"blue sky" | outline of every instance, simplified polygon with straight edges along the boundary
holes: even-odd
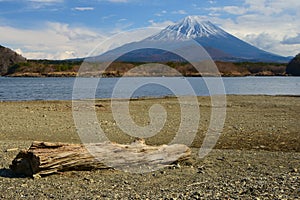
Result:
[[[293,56],[300,52],[300,15],[298,9],[300,5],[299,0],[275,0],[231,0],[225,1],[209,0],[106,0],[10,0],[0,0],[0,44],[15,50],[28,58],[37,58],[60,59],[86,56],[93,48],[113,35],[117,33],[139,28],[156,27],[165,27],[189,15],[198,15],[218,25],[226,31],[262,49],[285,56]],[[118,41],[118,44],[128,42],[128,38],[123,41]],[[136,39],[145,37],[142,32]]]

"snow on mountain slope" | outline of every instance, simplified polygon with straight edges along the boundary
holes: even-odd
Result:
[[[201,17],[197,16],[188,16],[175,25],[171,25],[166,28],[159,33],[155,35],[148,38],[146,39],[149,40],[182,40],[193,39],[201,37],[207,37],[207,38],[212,36],[217,37],[225,37],[229,34],[225,32],[225,31],[211,23],[210,21],[203,21]]]
[[[283,57],[260,49],[228,33],[212,23],[208,21],[203,21],[201,17],[197,16],[188,16],[175,24],[167,27],[158,33],[139,42],[135,42],[127,44],[103,54],[103,59],[108,59],[121,52],[128,52],[131,48],[136,50],[121,56],[118,60],[123,61],[155,62],[160,61],[176,61],[177,58],[171,52],[169,53],[160,49],[150,49],[149,46],[157,46],[157,44],[163,47],[167,46],[171,49],[180,49],[189,48],[186,46],[189,41],[195,41],[205,49],[214,60],[237,62],[235,61],[272,62],[288,62],[290,58]],[[182,60],[182,58],[178,58],[178,60]]]

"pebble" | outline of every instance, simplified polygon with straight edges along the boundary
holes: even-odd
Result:
[[[12,153],[5,153],[4,150],[15,146],[24,147],[15,143],[2,143],[2,149],[0,152],[0,167],[3,171],[0,170],[0,199],[20,199],[22,194],[24,199],[117,199],[184,199],[246,199],[297,199],[299,195],[299,162],[294,158],[299,158],[300,154],[297,152],[276,152],[248,150],[213,150],[208,156],[203,159],[196,159],[193,163],[194,171],[191,167],[184,164],[174,165],[181,170],[174,170],[173,167],[161,169],[150,173],[137,174],[133,174],[120,171],[107,170],[64,173],[40,178],[36,177],[34,179],[22,178],[9,178],[4,172],[15,155]]]
[[[222,161],[226,160],[225,159],[225,157],[223,156],[219,156],[221,157],[217,157],[216,159]]]
[[[299,172],[298,171],[298,169],[296,168],[292,168],[290,172],[295,173]]]
[[[19,150],[19,148],[13,148],[9,149],[6,149],[5,152],[10,152]]]

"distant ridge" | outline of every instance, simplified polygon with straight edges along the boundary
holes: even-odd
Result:
[[[203,21],[201,17],[197,16],[187,16],[176,24],[168,26],[157,34],[151,36],[141,41],[127,44],[107,52],[97,58],[105,60],[113,58],[121,52],[126,52],[130,49],[134,49],[136,47],[142,47],[137,50],[133,51],[121,56],[118,61],[144,62],[171,61],[182,61],[183,59],[169,52],[157,49],[140,49],[145,46],[150,46],[153,44],[160,44],[161,46],[168,45],[175,49],[181,48],[188,40],[193,40],[202,45],[212,58],[214,60],[222,61],[239,62],[245,61],[254,62],[273,62],[286,63],[290,61],[290,57],[285,57],[268,52],[260,49],[235,37],[209,21]]]
[[[18,63],[22,62],[26,62],[26,58],[25,58],[18,54],[14,51],[10,49],[0,45],[0,75],[4,75],[8,73],[8,68]]]

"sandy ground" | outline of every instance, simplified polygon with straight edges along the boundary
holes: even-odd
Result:
[[[300,122],[300,97],[278,96],[232,96],[227,96],[227,105],[226,118],[223,131],[214,149],[205,157],[200,159],[197,154],[207,131],[211,114],[210,97],[198,97],[201,118],[199,128],[191,146],[193,153],[190,161],[171,167],[157,171],[143,174],[133,174],[120,171],[105,170],[101,171],[69,172],[59,175],[54,175],[40,179],[20,178],[15,177],[7,168],[19,150],[6,152],[6,150],[16,148],[20,149],[29,147],[33,140],[79,143],[80,139],[77,133],[72,114],[72,101],[66,101],[0,102],[0,186],[0,198],[7,199],[51,199],[193,199],[295,199],[300,198]],[[168,113],[165,125],[161,131],[151,138],[146,139],[146,143],[152,145],[168,144],[175,136],[180,124],[180,107],[176,98],[164,98],[160,99],[147,99],[130,101],[130,112],[133,119],[139,126],[144,126],[150,123],[148,112],[152,104],[161,104]],[[110,100],[97,100],[95,108],[97,112],[98,122],[110,140],[121,143],[131,143],[135,138],[126,134],[117,126],[111,111]]]

